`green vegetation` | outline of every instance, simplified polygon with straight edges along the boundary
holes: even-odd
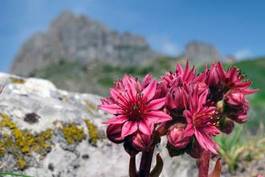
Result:
[[[222,158],[226,163],[228,166],[230,172],[234,172],[237,168],[239,164],[240,164],[244,161],[248,161],[257,160],[260,158],[264,158],[265,150],[265,144],[264,131],[259,132],[259,133],[254,136],[247,133],[245,132],[248,132],[244,127],[236,126],[235,129],[232,134],[228,135],[222,134],[222,135],[215,138],[218,143],[220,146],[220,153],[222,157]]]
[[[76,61],[77,62],[62,61],[48,66],[40,70],[31,73],[31,76],[38,77],[50,80],[57,86],[61,88],[74,91],[85,92],[93,92],[102,95],[106,95],[109,87],[113,85],[114,81],[120,79],[125,73],[134,75],[141,78],[148,73],[152,73],[155,77],[159,77],[162,74],[168,69],[173,70],[175,69],[175,59],[167,57],[161,57],[151,63],[140,66],[119,66],[107,64],[99,61],[95,61],[87,65],[83,65]]]

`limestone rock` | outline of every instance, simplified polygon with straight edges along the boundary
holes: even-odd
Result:
[[[186,58],[190,60],[192,63],[197,64],[201,64],[212,63],[212,62],[220,60],[220,55],[217,49],[212,45],[204,42],[198,41],[190,41],[186,46],[184,53]]]

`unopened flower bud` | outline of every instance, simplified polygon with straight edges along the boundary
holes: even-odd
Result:
[[[115,143],[119,143],[123,142],[123,138],[121,136],[121,131],[122,127],[123,126],[119,125],[111,124],[113,125],[109,125],[107,128],[107,132],[106,130],[107,136],[109,139],[110,140]]]
[[[186,136],[185,127],[185,125],[180,123],[176,125],[174,125],[174,127],[169,130],[171,131],[169,131],[167,136],[169,144],[176,148],[177,149],[182,149],[186,147],[189,143],[190,141],[190,137]]]
[[[140,151],[142,151],[146,150],[150,147],[151,143],[151,136],[143,134],[144,133],[138,133],[140,132],[136,133],[136,135],[133,135],[132,140],[132,146],[136,149]]]
[[[187,103],[187,99],[186,95],[187,93],[184,87],[182,86],[178,86],[177,80],[173,85],[169,91],[167,95],[167,105],[169,109],[184,109],[185,107],[186,101]],[[177,86],[174,86],[175,85]]]
[[[233,121],[231,119],[225,118],[222,120],[221,119],[220,126],[221,127],[219,127],[221,131],[227,134],[230,134],[233,130],[235,125]]]
[[[229,93],[225,95],[225,100],[224,98],[225,104],[225,114],[231,119],[237,122],[238,123],[243,123],[247,121],[247,113],[249,108],[247,100],[245,98],[244,94],[239,91],[235,91],[237,90],[234,91]]]

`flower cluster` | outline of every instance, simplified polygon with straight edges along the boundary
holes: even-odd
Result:
[[[175,72],[168,72],[158,81],[154,80],[151,75],[147,75],[142,82],[133,76],[125,75],[121,80],[117,81],[112,89],[110,89],[110,96],[102,100],[101,109],[115,116],[104,123],[108,124],[107,135],[110,140],[116,143],[124,143],[125,148],[132,156],[139,152],[146,152],[153,148],[160,141],[160,137],[166,136],[168,141],[167,147],[170,155],[178,155],[185,152],[196,158],[200,158],[201,154],[206,151],[214,154],[218,154],[218,145],[214,142],[213,137],[223,132],[228,134],[232,132],[235,123],[243,123],[247,121],[247,113],[249,108],[249,104],[245,96],[256,91],[249,89],[251,82],[246,80],[240,72],[238,68],[232,67],[227,70],[224,69],[221,63],[212,64],[209,69],[207,66],[202,73],[197,74],[195,68],[189,66],[188,61],[184,68],[178,63]]]

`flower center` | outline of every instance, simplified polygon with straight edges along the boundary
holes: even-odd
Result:
[[[143,115],[145,110],[145,102],[142,97],[142,95],[138,94],[135,99],[130,102],[129,103],[127,107],[127,113],[126,113],[128,118],[129,118],[130,121],[139,121],[143,119]]]

